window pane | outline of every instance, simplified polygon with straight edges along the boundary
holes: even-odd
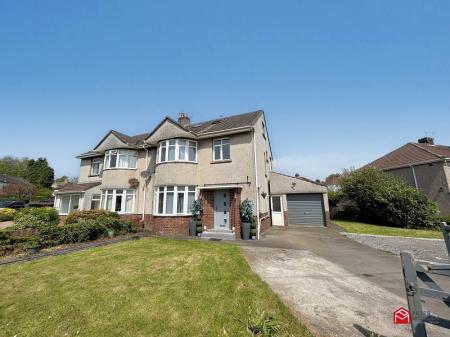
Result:
[[[214,159],[216,160],[220,160],[221,158],[221,153],[220,155],[221,149],[221,147],[219,146],[215,146],[214,149]]]
[[[167,192],[166,197],[166,208],[165,213],[168,214],[173,214],[173,210],[174,194],[173,192]]]
[[[79,195],[71,195],[71,210],[69,211],[77,210],[79,209],[79,205],[80,197]]]
[[[177,213],[185,213],[184,210],[184,192],[182,193],[178,193],[177,204]]]
[[[118,212],[120,212],[122,208],[122,195],[116,195],[115,211]]]
[[[189,147],[189,161],[196,161],[196,148],[194,147]]]
[[[69,213],[69,209],[70,195],[65,195],[61,196],[61,203],[60,212],[63,213]]]
[[[127,168],[128,166],[128,155],[124,154],[119,154],[118,157],[118,163],[117,167],[122,168]]]
[[[127,193],[126,198],[125,204],[125,208],[124,211],[127,212],[131,213],[132,211],[133,197],[132,193],[131,195]]]
[[[108,193],[106,200],[106,205],[105,209],[107,210],[111,210],[112,212],[112,204],[113,196],[109,194]]]
[[[188,189],[190,191],[194,191],[195,193],[195,186],[189,186]]]
[[[174,186],[167,186],[166,189],[168,191],[174,191]]]
[[[196,147],[196,144],[197,146],[196,142],[190,141],[189,142],[189,146],[197,148]]]
[[[162,192],[159,193],[158,204],[158,214],[162,214],[163,212],[164,193]]]
[[[116,154],[112,154],[110,155],[109,168],[115,168],[116,166],[117,159],[117,155]]]
[[[166,160],[166,147],[161,147],[161,162],[167,161]]]
[[[222,159],[230,159],[230,145],[229,143],[227,144],[222,145]]]
[[[172,161],[175,160],[175,149],[176,149],[175,145],[169,145],[168,156],[168,161]]]
[[[222,139],[222,144],[230,144],[230,139]]]
[[[128,168],[136,168],[137,156],[133,155],[130,155],[129,158],[129,163]]]
[[[193,203],[195,199],[195,192],[188,192],[188,212],[190,212],[192,208]]]
[[[98,209],[100,208],[100,204],[101,196],[98,194],[94,194],[96,195],[92,195],[91,204],[91,209]]]
[[[179,153],[178,158],[179,160],[183,160],[187,159],[185,157],[185,153],[186,149],[185,145],[181,145],[180,143],[179,148]]]
[[[221,144],[221,140],[215,140],[214,142],[214,146],[220,146]]]
[[[277,196],[278,197],[272,197],[272,208],[273,212],[281,212],[281,198]]]

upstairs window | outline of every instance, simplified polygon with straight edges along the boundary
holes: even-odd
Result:
[[[135,169],[137,161],[137,151],[131,150],[110,150],[105,153],[105,168],[107,169],[116,168]]]
[[[91,164],[91,175],[94,176],[98,176],[100,173],[102,169],[103,165],[103,158],[93,158]]]
[[[215,161],[226,160],[230,160],[230,139],[228,138],[224,138],[222,139],[218,139],[214,140],[213,145],[213,153],[214,159]]]
[[[197,162],[197,142],[183,139],[173,139],[171,140],[163,141],[158,145],[157,156],[157,163],[175,161],[184,161]]]

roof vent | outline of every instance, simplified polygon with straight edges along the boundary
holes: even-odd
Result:
[[[178,122],[182,127],[186,126],[190,124],[190,119],[187,113],[183,112],[181,112],[178,117]]]
[[[418,139],[418,143],[421,144],[435,145],[434,144],[434,138],[430,137],[425,137]]]

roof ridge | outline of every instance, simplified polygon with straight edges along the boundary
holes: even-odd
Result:
[[[213,122],[219,120],[230,118],[240,117],[245,115],[249,115],[255,113],[262,113],[265,111],[261,110],[254,110],[256,111],[247,112],[239,114],[226,116],[207,120],[205,121],[194,122],[194,123],[189,125],[193,126],[191,125],[201,124],[205,124],[211,122]],[[255,118],[256,120],[256,117]]]
[[[445,157],[438,154],[428,149],[423,147],[416,143],[408,143],[416,147],[417,148],[418,148],[431,154],[438,157],[439,159],[444,158],[445,158]]]

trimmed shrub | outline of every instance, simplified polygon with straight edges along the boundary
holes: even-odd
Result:
[[[13,220],[16,213],[16,211],[15,209],[7,208],[0,208],[0,221],[8,221]]]
[[[86,221],[78,223],[69,224],[59,227],[59,242],[63,244],[66,243],[74,243],[88,241],[92,241],[97,239],[106,235],[108,230],[105,226],[99,224],[94,221],[90,220],[86,220]]]
[[[99,220],[97,219],[104,217],[120,219],[119,215],[115,212],[99,209],[95,209],[93,210],[84,210],[71,212],[67,217],[65,221],[65,224],[77,223],[81,221],[88,220]]]
[[[49,226],[57,226],[59,221],[58,213],[56,209],[49,207],[43,208],[25,208],[16,213],[14,219],[14,223],[16,228],[35,228],[37,229]]]
[[[255,228],[253,228],[250,230],[251,236],[256,236],[257,232]]]
[[[425,228],[434,226],[434,220],[438,212],[437,205],[432,201],[423,193],[408,185],[401,180],[372,167],[351,171],[344,172],[340,180],[341,191],[346,199],[354,203],[359,211],[358,219],[364,221],[371,223],[387,225],[396,227],[415,228]]]
[[[202,233],[203,231],[203,227],[201,226],[197,226],[196,229],[197,234],[198,233]]]

